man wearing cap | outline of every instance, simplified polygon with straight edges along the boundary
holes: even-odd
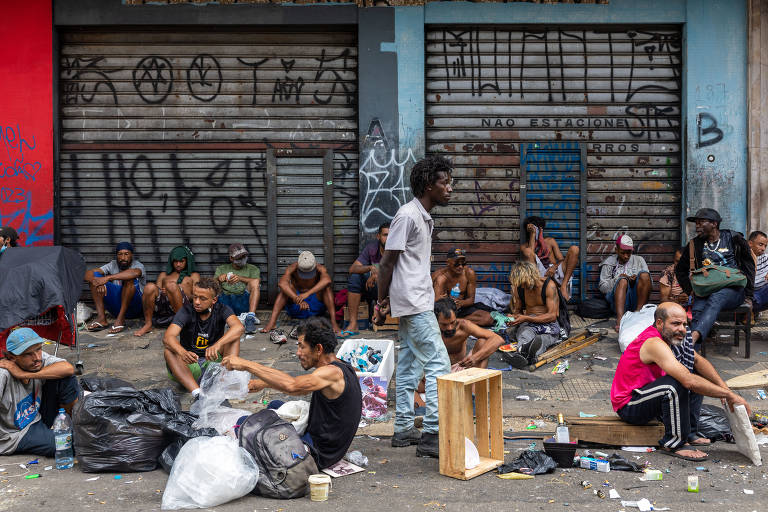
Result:
[[[386,223],[381,224],[377,233],[376,240],[369,242],[358,257],[349,268],[348,289],[348,297],[347,301],[350,320],[345,335],[353,335],[358,330],[357,313],[362,298],[368,301],[375,301],[378,296],[377,280],[378,276],[378,268],[388,235],[390,223]]]
[[[260,297],[260,267],[247,262],[249,253],[241,243],[233,243],[229,248],[230,263],[218,266],[215,272],[215,277],[220,283],[222,290],[219,300],[222,304],[230,306],[237,316],[245,313],[244,322],[246,333],[252,333],[256,331],[256,327],[260,322],[255,313],[257,309]]]
[[[331,278],[325,266],[316,263],[315,256],[309,251],[304,251],[299,254],[298,260],[287,267],[285,272],[278,282],[279,291],[268,324],[260,331],[273,333],[280,311],[284,308],[289,316],[296,319],[304,319],[322,314],[327,310],[330,314],[330,322],[335,333],[339,334],[340,330],[336,322],[334,313],[335,309]],[[271,336],[272,342],[283,344],[286,340],[284,336],[280,338]]]
[[[0,227],[0,254],[5,251],[9,247],[16,247],[17,245],[18,235],[15,229],[9,226]]]
[[[75,368],[64,359],[49,355],[41,350],[45,340],[30,328],[20,328],[11,332],[6,342],[5,359],[0,359],[0,455],[8,455],[16,453],[26,453],[50,457],[55,455],[54,433],[50,429],[60,408],[64,408],[70,415],[81,392],[74,374]]]
[[[751,304],[754,292],[755,264],[750,246],[741,233],[725,229],[720,230],[721,216],[716,210],[709,208],[700,208],[694,216],[688,217],[686,221],[695,223],[696,237],[690,240],[686,250],[675,267],[676,276],[683,291],[693,298],[691,330],[694,344],[702,343],[706,338],[720,311],[737,308],[746,301]],[[701,297],[694,295],[690,279],[690,244],[693,244],[695,269],[711,264],[738,269],[747,277],[746,287],[726,287],[714,292],[707,297]]]
[[[438,272],[433,282],[433,287],[436,300],[447,297],[452,298],[457,306],[456,316],[480,326],[490,326],[495,324],[490,314],[491,308],[480,302],[475,302],[476,284],[477,279],[475,271],[467,265],[466,250],[459,248],[451,248],[447,254],[446,265],[442,272]],[[456,285],[458,288],[458,295],[454,297]]]
[[[752,251],[756,266],[754,284],[753,309],[755,313],[768,309],[768,253],[766,253],[766,247],[768,244],[768,235],[761,231],[753,231],[749,236],[748,242]]]
[[[193,285],[200,280],[200,275],[195,270],[194,254],[187,246],[176,246],[169,254],[166,270],[160,273],[156,283],[148,283],[145,288],[142,299],[145,323],[134,335],[139,337],[151,331],[153,326],[166,327],[170,324],[174,316],[189,299],[192,295]]]
[[[124,241],[117,244],[115,251],[117,257],[99,268],[86,271],[84,279],[89,285],[97,312],[97,318],[87,326],[87,331],[99,331],[105,329],[107,325],[105,310],[115,317],[115,321],[109,332],[115,334],[122,332],[125,328],[125,318],[140,318],[143,314],[142,299],[143,290],[146,283],[146,272],[142,263],[133,257],[134,251],[133,245],[129,242]]]
[[[633,254],[634,246],[632,238],[625,234],[617,238],[615,252],[607,258],[600,264],[600,271],[599,290],[604,294],[612,309],[616,314],[616,321],[615,330],[619,331],[622,317],[626,311],[637,311],[648,302],[652,287],[652,280],[645,260],[640,256]]]

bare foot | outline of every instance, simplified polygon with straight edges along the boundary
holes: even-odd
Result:
[[[561,293],[566,302],[570,300],[571,296],[568,291],[568,288],[567,283],[563,283],[563,285],[561,285]]]
[[[358,327],[356,320],[354,323],[350,320],[350,321],[346,329],[346,330],[355,332],[359,330]]]
[[[711,440],[707,438],[702,437],[698,437],[688,443],[691,445],[698,446],[706,446],[711,444]]]
[[[679,449],[674,451],[670,450],[662,449],[666,452],[679,458],[683,458],[687,460],[695,461],[700,462],[706,460],[708,454],[699,450],[695,449]]]
[[[134,333],[134,336],[139,337],[140,337],[152,331],[153,327],[151,323],[147,324],[146,324]]]

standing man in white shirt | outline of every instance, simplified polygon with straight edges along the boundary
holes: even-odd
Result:
[[[435,206],[447,206],[452,192],[451,163],[440,156],[431,156],[418,161],[411,170],[410,184],[414,199],[400,208],[391,223],[389,234],[380,265],[378,299],[374,312],[374,322],[382,326],[388,312],[399,319],[399,336],[401,347],[398,355],[396,387],[396,414],[392,447],[402,447],[417,444],[417,456],[438,458],[439,454],[437,377],[450,372],[450,362],[434,312],[434,293],[430,275],[431,241],[434,222],[429,213]],[[414,393],[423,374],[426,381],[426,413],[424,417],[422,434],[414,425]]]

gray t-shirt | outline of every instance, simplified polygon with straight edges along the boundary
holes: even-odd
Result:
[[[139,291],[142,292],[146,284],[146,273],[145,268],[141,262],[137,259],[133,259],[131,265],[128,269],[139,269],[141,272],[141,276],[138,278],[139,282]],[[121,270],[116,260],[113,260],[99,268],[105,275],[111,275],[119,273]]]
[[[45,379],[30,379],[27,384],[13,377],[6,369],[0,368],[0,455],[12,454],[31,425],[42,419],[39,412],[41,401],[41,392]],[[43,367],[66,360],[42,352]]]
[[[385,249],[389,250],[402,251],[394,267],[390,287],[390,295],[391,313],[393,317],[407,316],[433,310],[434,304],[434,292],[430,275],[432,235],[434,220],[415,197],[399,209],[391,223]]]

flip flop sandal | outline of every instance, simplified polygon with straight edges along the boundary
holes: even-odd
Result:
[[[700,457],[691,457],[682,455],[677,452],[685,449],[692,449],[689,447],[682,447],[674,451],[662,448],[663,449],[657,450],[661,453],[669,456],[674,457],[688,461],[693,462],[703,462],[708,460],[708,456]]]
[[[359,332],[353,331],[344,330],[336,337],[339,339],[344,339],[357,335],[359,335]]]
[[[114,325],[109,329],[109,334],[118,334],[125,330],[125,326],[123,325]]]
[[[93,322],[89,324],[88,324],[86,328],[87,332],[96,332],[101,331],[108,328],[106,327],[109,327],[98,322]]]

